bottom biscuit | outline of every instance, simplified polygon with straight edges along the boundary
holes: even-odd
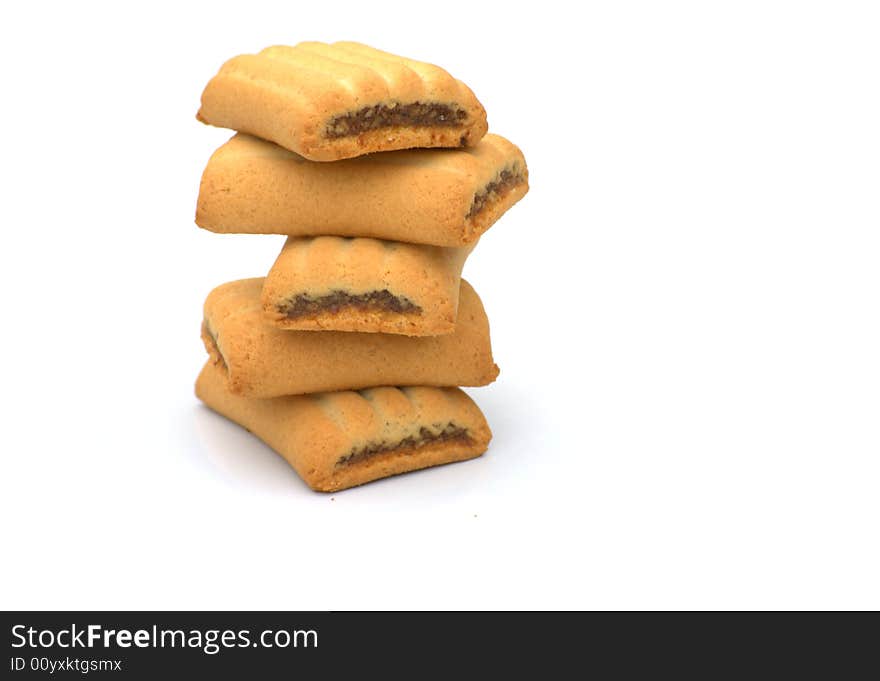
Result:
[[[313,490],[329,493],[400,473],[477,457],[486,451],[492,434],[479,407],[459,388],[411,387],[402,388],[386,387],[260,399],[235,396],[226,389],[223,369],[208,362],[196,381],[196,394],[207,406],[247,429],[283,456]]]

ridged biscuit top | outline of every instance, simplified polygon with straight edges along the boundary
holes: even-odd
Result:
[[[456,283],[465,259],[476,244],[460,248],[446,248],[359,237],[318,236],[314,237],[289,237],[268,277],[266,286],[295,287],[313,292],[342,288],[355,292],[365,292],[394,286],[395,282],[419,282],[411,287],[427,293],[449,285],[454,278]]]
[[[384,443],[394,443],[409,437],[416,436],[425,428],[433,435],[439,435],[451,424],[465,430],[485,428],[485,423],[480,412],[466,394],[456,388],[416,387],[379,387],[355,391],[344,391],[305,396],[300,399],[310,400],[333,425],[345,434],[347,440],[355,448]]]
[[[331,392],[276,398],[272,401],[273,417],[290,423],[290,437],[301,449],[318,440],[337,469],[368,462],[375,457],[397,450],[428,445],[434,442],[452,440],[487,442],[492,435],[482,413],[469,396],[458,388],[416,387],[377,387],[362,390]]]
[[[234,74],[284,90],[287,96],[300,100],[303,107],[329,112],[350,111],[381,103],[394,102],[402,103],[427,102],[456,103],[472,112],[483,112],[482,107],[468,86],[438,66],[399,56],[353,42],[303,42],[293,46],[276,45],[266,48],[255,54],[240,55],[229,60],[221,67],[220,74]]]

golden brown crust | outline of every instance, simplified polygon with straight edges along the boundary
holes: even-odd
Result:
[[[476,147],[459,150],[412,150],[370,155],[329,164],[312,163],[278,146],[251,136],[238,134],[213,153],[202,176],[195,223],[208,230],[223,233],[262,233],[266,234],[359,236],[451,247],[473,243],[528,191],[528,170],[522,152],[505,138],[489,133]],[[507,171],[521,180],[502,193],[491,193],[474,214],[474,202]]]
[[[203,341],[215,364],[226,366],[227,388],[236,395],[263,397],[362,388],[380,385],[479,386],[495,381],[499,371],[492,358],[488,321],[480,299],[467,282],[462,279],[455,332],[443,336],[410,337],[380,333],[284,331],[264,323],[260,297],[264,279],[258,278],[231,282],[215,288],[206,299],[204,310]]]
[[[458,306],[461,268],[472,247],[446,248],[373,239],[323,236],[319,237],[289,237],[263,284],[261,302],[266,322],[284,330],[377,332],[417,336],[441,335],[453,332]]]
[[[439,67],[377,50],[358,43],[342,42],[332,44],[306,42],[293,46],[272,46],[255,55],[241,55],[226,62],[204,90],[197,118],[202,122],[253,134],[276,143],[313,161],[330,161],[354,157],[373,152],[420,147],[458,147],[475,145],[485,134],[488,127],[485,110],[468,87]],[[340,127],[333,122],[361,113],[361,123],[375,123],[384,107],[399,113],[379,128],[348,131],[348,126]],[[426,106],[446,107],[456,115],[444,115],[424,120],[413,118],[401,122],[399,111]]]
[[[410,387],[406,388],[381,387],[365,390],[258,399],[235,396],[226,389],[223,369],[207,362],[196,383],[196,395],[211,408],[249,430],[284,457],[311,488],[317,491],[336,491],[400,473],[476,457],[485,451],[491,438],[491,431],[477,405],[459,388]]]

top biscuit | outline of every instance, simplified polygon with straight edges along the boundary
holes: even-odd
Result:
[[[476,145],[488,129],[485,109],[466,85],[437,66],[401,57],[354,42],[321,43],[305,41],[293,47],[272,46],[254,55],[240,55],[226,62],[204,90],[197,118],[205,123],[249,133],[274,142],[313,161],[333,161],[374,152],[423,147],[460,147]]]

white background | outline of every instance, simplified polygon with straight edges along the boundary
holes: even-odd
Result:
[[[419,3],[176,3],[133,10],[129,3],[21,3],[6,8],[0,26],[2,66],[2,430],[0,605],[5,608],[880,608],[880,427],[880,235],[880,40],[877,4],[838,2],[624,2],[576,3],[461,3],[448,0],[429,7]],[[272,44],[349,38],[442,65],[471,85],[488,110],[491,128],[520,144],[530,164],[532,192],[487,234],[465,269],[488,309],[500,379],[489,388],[471,390],[496,432],[489,452],[480,460],[388,480],[330,496],[312,493],[268,447],[198,404],[191,388],[205,356],[198,335],[203,297],[217,283],[267,272],[283,238],[214,235],[195,228],[193,217],[200,173],[210,153],[230,135],[194,121],[202,87],[226,58]]]

